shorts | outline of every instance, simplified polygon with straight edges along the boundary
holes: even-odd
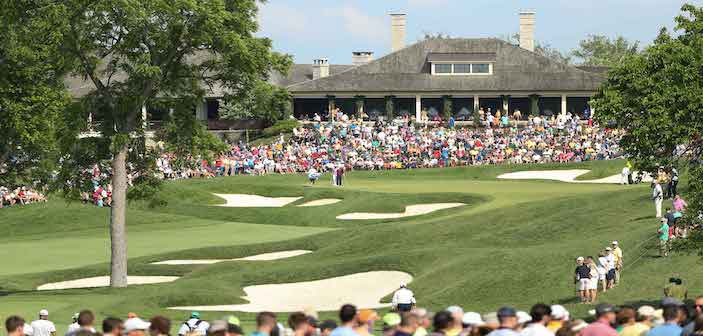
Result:
[[[589,290],[591,285],[591,279],[586,278],[584,279],[580,279],[579,282],[578,287],[580,291],[582,291]]]
[[[598,285],[599,279],[595,278],[592,278],[590,282],[590,288],[588,288],[592,290],[596,290],[598,289]]]
[[[606,280],[614,280],[616,276],[616,273],[615,269],[611,269],[607,272],[606,276]]]

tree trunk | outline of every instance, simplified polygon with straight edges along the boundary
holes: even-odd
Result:
[[[126,224],[126,204],[127,182],[126,159],[127,161],[127,145],[124,145],[116,154],[113,160],[112,167],[112,200],[110,230],[111,246],[111,262],[110,287],[127,287],[127,247]]]

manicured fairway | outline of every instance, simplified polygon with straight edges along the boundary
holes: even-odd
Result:
[[[584,317],[590,306],[576,304],[572,282],[573,260],[578,255],[595,255],[612,240],[619,240],[626,256],[623,285],[602,296],[600,300],[618,303],[660,299],[662,285],[674,273],[684,279],[694,295],[703,294],[703,273],[698,256],[674,256],[669,259],[658,259],[653,237],[657,227],[647,185],[624,186],[568,183],[539,180],[508,181],[495,179],[500,174],[521,170],[592,169],[584,178],[595,179],[619,173],[623,161],[559,165],[529,165],[350,173],[343,188],[331,187],[325,175],[317,186],[309,186],[304,175],[225,178],[168,182],[163,191],[169,205],[155,209],[132,203],[129,215],[130,275],[171,275],[184,277],[172,283],[132,287],[116,291],[108,288],[42,292],[32,291],[38,284],[106,273],[108,245],[105,240],[107,213],[102,209],[72,205],[67,208],[64,201],[0,212],[0,228],[7,231],[0,256],[12,266],[0,269],[0,289],[9,294],[0,298],[0,317],[15,311],[29,316],[44,306],[55,311],[58,322],[69,322],[70,314],[84,307],[93,308],[100,316],[138,311],[146,317],[159,312],[179,321],[184,318],[184,312],[168,311],[165,307],[178,306],[243,304],[243,286],[310,281],[369,271],[402,271],[413,275],[412,287],[421,305],[436,311],[458,303],[468,310],[487,312],[509,303],[524,310],[537,301],[565,304],[577,317]],[[468,205],[420,216],[400,219],[337,221],[336,216],[351,212],[402,212],[407,204],[460,202]],[[304,197],[283,208],[229,208],[212,206],[225,202],[211,193],[245,193],[276,197]],[[284,250],[310,250],[314,253],[274,261],[260,262],[234,261],[208,265],[149,265],[155,261],[171,259],[228,259]],[[342,199],[339,203],[316,207],[297,207],[303,203],[324,198]],[[253,314],[239,314],[250,327]],[[205,318],[221,317],[223,313],[204,313]],[[41,260],[42,254],[56,261]]]

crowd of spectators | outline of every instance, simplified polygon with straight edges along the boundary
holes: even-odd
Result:
[[[465,312],[460,306],[451,306],[434,314],[423,308],[414,307],[408,311],[388,313],[382,316],[372,309],[359,309],[349,304],[341,306],[336,320],[319,321],[317,313],[312,311],[290,313],[286,320],[271,312],[261,312],[256,315],[254,330],[246,331],[236,316],[226,316],[221,319],[210,321],[201,320],[199,312],[192,312],[185,321],[172,327],[171,320],[162,316],[154,316],[146,322],[134,313],[129,313],[126,320],[114,317],[106,317],[102,323],[102,330],[98,331],[94,314],[88,309],[74,315],[73,322],[66,331],[65,336],[163,336],[170,335],[173,328],[179,336],[403,336],[574,336],[682,336],[703,335],[703,297],[698,297],[693,308],[672,297],[665,297],[661,302],[659,309],[649,305],[616,307],[608,304],[599,304],[590,312],[589,323],[580,319],[572,319],[569,312],[561,305],[534,304],[527,313],[507,306],[490,313]],[[42,309],[37,320],[27,324],[21,316],[11,316],[6,319],[5,324],[8,336],[55,336],[58,332],[46,309]]]
[[[0,186],[0,208],[18,206],[40,202],[44,202],[47,200],[44,194],[40,191],[32,187],[28,187],[24,186],[13,189],[4,186]]]

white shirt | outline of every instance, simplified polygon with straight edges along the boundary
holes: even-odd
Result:
[[[33,336],[51,336],[51,334],[56,332],[56,328],[54,324],[50,320],[45,320],[39,319],[41,320],[36,320],[31,323],[31,326],[33,330]]]
[[[653,190],[653,193],[652,198],[657,199],[661,199],[663,195],[663,193],[662,188],[660,184],[656,184]]]
[[[75,331],[79,330],[80,329],[80,325],[76,322],[74,322],[68,326],[67,330],[65,335],[68,335]]]
[[[197,326],[197,327],[198,328],[194,328],[196,324],[199,320],[199,319],[192,318],[182,324],[178,332],[178,335],[184,335],[191,331],[190,327],[195,329],[192,330],[196,331],[200,332],[202,335],[206,335],[207,331],[209,328],[209,323],[205,321],[200,322]]]
[[[610,270],[615,268],[615,258],[613,254],[611,253],[607,255],[605,257],[608,262],[607,270]]]
[[[413,292],[410,290],[406,288],[401,288],[395,292],[393,296],[392,302],[392,306],[396,306],[399,304],[414,304],[416,303]]]
[[[524,328],[520,334],[522,336],[554,336],[554,333],[553,333],[542,324],[540,323],[531,323],[525,329]]]

